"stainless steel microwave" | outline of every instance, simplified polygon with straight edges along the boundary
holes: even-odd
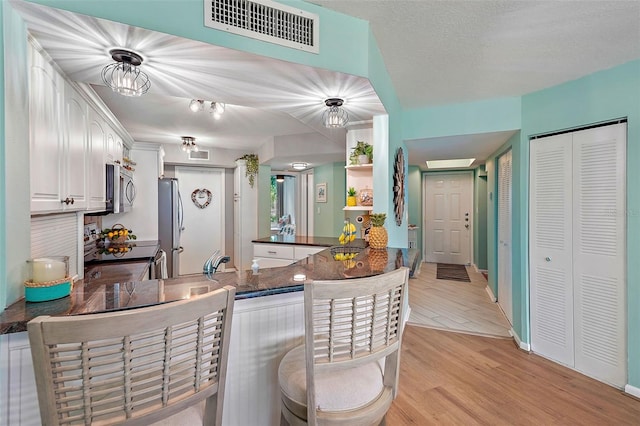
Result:
[[[133,173],[119,165],[107,164],[106,167],[106,213],[119,213],[131,211],[136,195],[136,189],[133,178]]]

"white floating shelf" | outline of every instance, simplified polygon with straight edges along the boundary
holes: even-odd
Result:
[[[373,165],[372,163],[370,163],[361,165],[360,164],[356,165],[346,165],[345,168],[348,169],[354,170],[355,169],[370,169],[374,166]]]
[[[371,211],[373,210],[373,206],[346,206],[342,208],[345,211]]]

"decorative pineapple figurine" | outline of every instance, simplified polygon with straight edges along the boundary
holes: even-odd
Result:
[[[384,223],[386,219],[386,213],[371,213],[370,216],[372,226],[369,233],[369,244],[371,248],[376,249],[382,249],[387,247],[388,240],[388,236],[386,228],[384,228]]]
[[[370,248],[369,250],[368,257],[371,270],[375,272],[383,272],[387,266],[388,260],[388,253],[386,249],[378,249]]]

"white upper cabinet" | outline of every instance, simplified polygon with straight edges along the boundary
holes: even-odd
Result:
[[[31,188],[31,211],[54,211],[63,209],[63,185],[64,141],[61,125],[63,117],[62,99],[64,91],[64,80],[36,49],[32,47],[30,51],[30,166]]]
[[[71,199],[71,204],[61,203],[65,209],[79,210],[87,208],[87,180],[85,176],[87,170],[89,149],[87,125],[88,121],[88,103],[66,82],[65,87],[65,108],[66,116],[64,133],[65,139],[64,145],[66,150],[65,155],[66,165],[63,170],[64,196]]]
[[[107,125],[106,128],[106,137],[105,158],[107,164],[122,164],[123,150],[123,141],[122,139],[111,126]]]
[[[105,171],[105,155],[106,133],[106,123],[102,117],[90,107],[89,112],[89,124],[88,128],[89,146],[89,155],[87,176],[88,180],[88,209],[93,210],[99,210],[104,209],[106,204]]]
[[[87,205],[85,174],[86,168],[88,106],[86,102],[70,85],[46,58],[32,45],[30,51],[30,143],[31,211],[35,212],[83,210]]]
[[[104,114],[110,115],[92,101],[73,83],[68,82],[46,55],[35,46],[30,44],[30,145],[31,211],[37,213],[82,210],[100,210],[105,208],[105,163],[122,163],[124,142]]]

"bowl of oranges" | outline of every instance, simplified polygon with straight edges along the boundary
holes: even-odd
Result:
[[[100,238],[104,241],[116,244],[120,243],[124,243],[128,240],[134,240],[138,238],[132,232],[132,230],[128,229],[122,224],[116,224],[109,228],[103,229],[100,234]]]

